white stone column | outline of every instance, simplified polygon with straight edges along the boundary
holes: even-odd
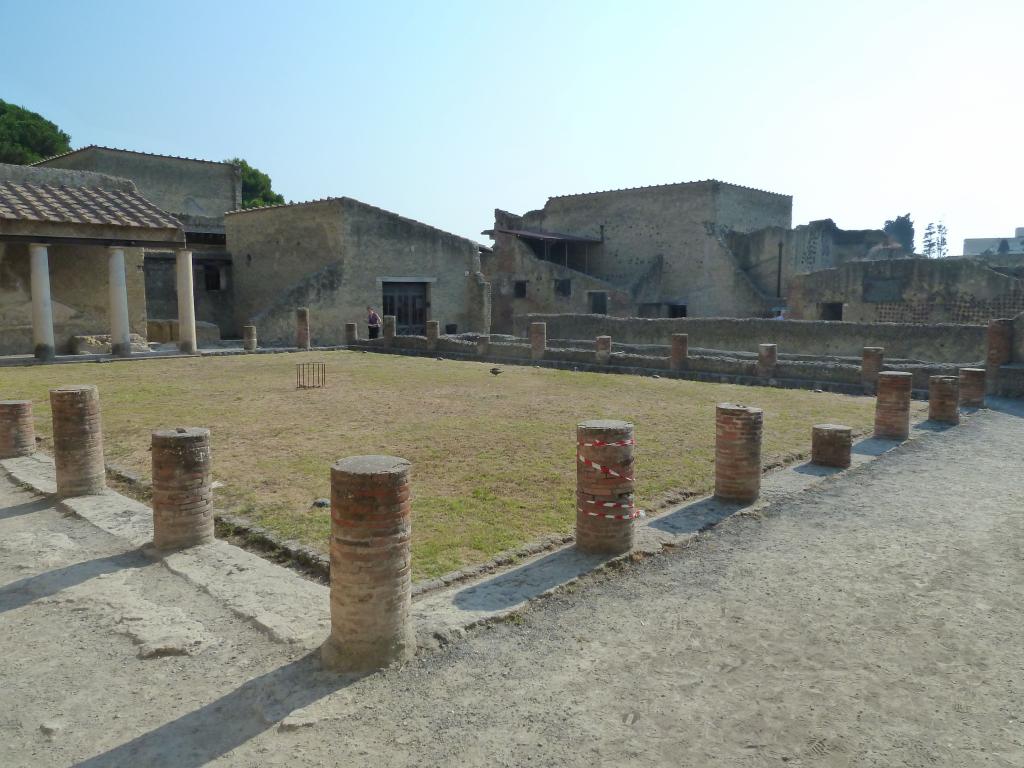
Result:
[[[197,350],[193,282],[192,251],[183,249],[177,251],[176,262],[179,335],[179,349],[188,354],[195,354]]]
[[[55,349],[47,246],[42,244],[30,244],[30,257],[33,335],[35,357],[42,361],[53,360]]]
[[[126,357],[131,355],[131,348],[124,250],[122,247],[110,247],[108,261],[108,281],[112,355]]]

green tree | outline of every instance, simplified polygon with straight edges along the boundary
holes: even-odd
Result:
[[[1009,244],[1007,239],[1002,239],[998,245],[997,254],[1008,254],[1010,250]]]
[[[883,230],[890,238],[901,245],[908,254],[914,253],[914,239],[915,235],[914,226],[909,213],[901,216],[897,216],[894,220],[886,220]]]
[[[934,258],[936,251],[936,228],[934,223],[929,223],[926,228],[923,235],[923,240],[922,253],[927,258]]]
[[[242,205],[243,209],[279,204],[283,204],[285,200],[283,196],[273,191],[272,186],[272,181],[269,175],[250,165],[245,160],[238,158],[233,158],[226,161],[240,167],[242,172]]]
[[[947,234],[948,234],[946,225],[941,221],[936,227],[936,236],[935,245],[937,258],[944,258],[948,256]]]
[[[53,123],[36,113],[0,100],[0,163],[21,164],[28,164],[44,158],[70,151],[70,137]]]

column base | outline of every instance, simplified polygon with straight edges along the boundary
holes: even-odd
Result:
[[[396,663],[409,661],[414,658],[416,649],[415,634],[410,628],[407,637],[397,642],[353,643],[344,645],[330,636],[320,647],[321,662],[326,669],[341,673],[366,673],[375,671]]]
[[[35,346],[34,355],[37,360],[41,362],[49,362],[55,360],[55,349],[52,345],[39,344]]]
[[[116,357],[130,357],[132,354],[131,342],[126,343],[112,344],[111,354]]]
[[[185,354],[197,354],[197,349],[196,345],[191,342],[187,341],[181,341],[178,345],[179,351]]]

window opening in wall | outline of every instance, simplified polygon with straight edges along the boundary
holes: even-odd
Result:
[[[213,264],[206,264],[203,269],[204,275],[204,283],[206,291],[222,291],[221,271],[220,266]]]
[[[641,303],[639,306],[639,316],[647,318],[658,318],[663,316],[663,305],[659,301],[654,303]]]
[[[554,279],[554,290],[556,295],[567,297],[571,296],[571,279],[565,278],[567,279]]]
[[[607,315],[608,296],[607,292],[603,291],[592,291],[588,293],[591,314]]]
[[[514,298],[525,298],[527,294],[527,281],[523,280],[518,280],[514,282]]]
[[[828,321],[843,321],[843,311],[844,305],[840,302],[829,302],[820,304],[820,319]]]
[[[683,318],[687,317],[687,304],[668,304],[669,316],[671,318]]]

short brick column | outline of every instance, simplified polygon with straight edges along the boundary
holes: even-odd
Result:
[[[531,359],[536,360],[544,359],[547,341],[546,336],[546,322],[531,322],[529,326],[529,337],[531,348]]]
[[[959,373],[959,390],[960,406],[970,408],[981,408],[985,406],[986,383],[986,370],[982,368],[960,368]]]
[[[415,651],[415,633],[411,618],[410,503],[410,463],[404,459],[388,456],[357,456],[338,461],[331,469],[330,607],[331,615],[331,635],[321,649],[324,665],[337,671],[352,672],[368,671],[411,658]]]
[[[958,424],[960,420],[959,407],[959,377],[949,375],[934,375],[929,378],[929,419],[938,422],[952,424]]]
[[[670,369],[674,371],[686,370],[688,367],[688,334],[682,333],[676,333],[671,335],[670,359]]]
[[[428,350],[433,351],[437,349],[438,341],[440,333],[440,325],[438,320],[427,320],[425,332],[426,332],[427,348]]]
[[[752,502],[759,496],[761,477],[761,449],[763,425],[763,409],[727,403],[716,405],[715,481],[715,496],[722,500],[740,502]]]
[[[607,364],[610,360],[612,344],[612,338],[606,335],[596,337],[595,344],[595,360],[597,364]]]
[[[384,340],[385,346],[390,346],[392,345],[397,334],[397,325],[396,316],[392,315],[385,315],[383,318],[382,337]]]
[[[210,431],[203,428],[177,428],[152,432],[151,441],[152,468],[152,499],[154,534],[154,547],[163,550],[174,550],[207,543],[214,539],[214,524],[211,464]]]
[[[60,497],[71,497],[103,493],[106,487],[102,434],[98,389],[91,385],[70,385],[50,390],[57,492]]]
[[[986,392],[994,395],[1000,367],[1012,361],[1013,334],[1014,320],[1002,318],[990,320],[986,336]]]
[[[759,344],[756,371],[759,377],[769,378],[773,376],[777,362],[777,344]]]
[[[255,325],[245,325],[243,328],[243,350],[247,352],[252,352],[256,350],[258,345],[257,338],[257,330]]]
[[[301,307],[296,309],[296,346],[300,349],[311,349],[311,344],[310,312],[307,307]]]
[[[32,455],[35,451],[35,439],[32,400],[7,400],[0,402],[0,459],[6,459]]]
[[[346,345],[354,345],[358,340],[358,325],[354,322],[347,322],[344,326],[344,340]]]
[[[877,387],[878,374],[882,371],[884,355],[884,347],[864,347],[862,351],[861,382],[863,386],[873,389]]]
[[[874,435],[877,437],[902,440],[909,437],[910,425],[910,408],[912,384],[912,374],[907,372],[889,372],[880,372],[878,377],[875,416]]]
[[[848,468],[851,464],[852,438],[852,428],[844,425],[832,424],[819,424],[812,427],[812,463],[818,465],[843,468]]]
[[[589,420],[577,425],[577,494],[576,547],[582,552],[602,554],[621,554],[629,551],[633,545],[635,519],[638,515],[634,498],[634,426],[630,422],[614,420]]]
[[[490,354],[490,334],[484,334],[477,338],[477,355],[484,358]]]

